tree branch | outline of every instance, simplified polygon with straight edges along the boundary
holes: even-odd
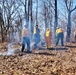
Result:
[[[75,10],[76,9],[76,5],[71,11],[71,12]]]
[[[67,3],[67,0],[64,0],[67,10],[69,10]]]
[[[70,7],[71,9],[71,4],[72,4],[71,0],[70,0],[69,7],[68,6],[69,10],[71,10]]]
[[[25,6],[24,2],[22,0],[18,0],[24,5]]]

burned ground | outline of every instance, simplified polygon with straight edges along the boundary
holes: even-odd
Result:
[[[64,47],[58,46],[58,47],[47,50],[46,49],[44,50],[39,49],[41,50],[32,50],[32,53],[31,54],[27,54],[26,52],[22,55],[19,54],[22,52],[18,51],[17,47],[18,48],[21,46],[16,45],[15,47],[17,51],[16,50],[15,54],[9,56],[5,55],[6,56],[0,55],[0,75],[76,75],[76,44],[74,43],[69,43]],[[7,46],[6,48],[7,43],[3,45],[0,44],[0,46],[3,46],[2,48],[0,47],[0,52],[3,52],[7,50]]]

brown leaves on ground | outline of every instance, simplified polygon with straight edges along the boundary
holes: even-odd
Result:
[[[18,55],[21,53],[19,52],[18,54],[18,52],[13,55],[9,56],[0,56],[0,75],[76,75],[76,44],[74,43],[69,43],[65,46],[67,47],[63,47],[59,46],[55,48],[52,50],[32,50],[32,53],[30,54],[24,53],[24,55],[22,56]],[[63,49],[68,48],[65,50]],[[61,49],[63,50],[60,50]]]
[[[8,43],[6,42],[4,43],[0,43],[0,53],[2,53],[6,51],[7,51],[7,47]]]

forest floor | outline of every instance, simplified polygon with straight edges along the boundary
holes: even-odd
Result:
[[[63,47],[59,46],[55,47],[50,50],[42,49],[36,50],[32,50],[32,53],[31,54],[27,54],[26,52],[22,55],[20,55],[21,51],[20,53],[19,49],[21,46],[19,45],[15,45],[14,47],[16,51],[15,54],[9,55],[3,55],[1,54],[5,52],[6,50],[7,52],[7,43],[0,43],[0,54],[1,52],[0,57],[0,75],[76,75],[76,43],[67,43],[66,46]]]

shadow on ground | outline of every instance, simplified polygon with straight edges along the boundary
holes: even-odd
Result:
[[[76,48],[76,46],[65,46],[71,48]]]
[[[49,48],[49,50],[68,50],[68,48]]]
[[[43,55],[47,55],[54,56],[57,54],[53,54],[45,52],[39,52],[37,53],[31,53],[34,54]]]
[[[59,48],[61,47],[57,48],[49,48],[47,49],[41,48],[38,50],[67,50],[69,49],[65,47],[63,48]]]
[[[44,49],[46,48],[40,48],[36,50],[32,50],[31,53],[27,53],[27,51],[26,49],[22,55],[21,51],[16,52],[16,54],[19,54],[20,56],[24,55],[29,54],[42,55],[46,55],[55,56],[57,54],[53,53],[55,54],[49,52],[50,50],[57,50],[55,51],[64,50],[68,50],[68,48],[64,47],[65,48],[60,47],[56,48],[52,47],[54,48]],[[47,51],[48,51],[48,52],[47,52]]]

